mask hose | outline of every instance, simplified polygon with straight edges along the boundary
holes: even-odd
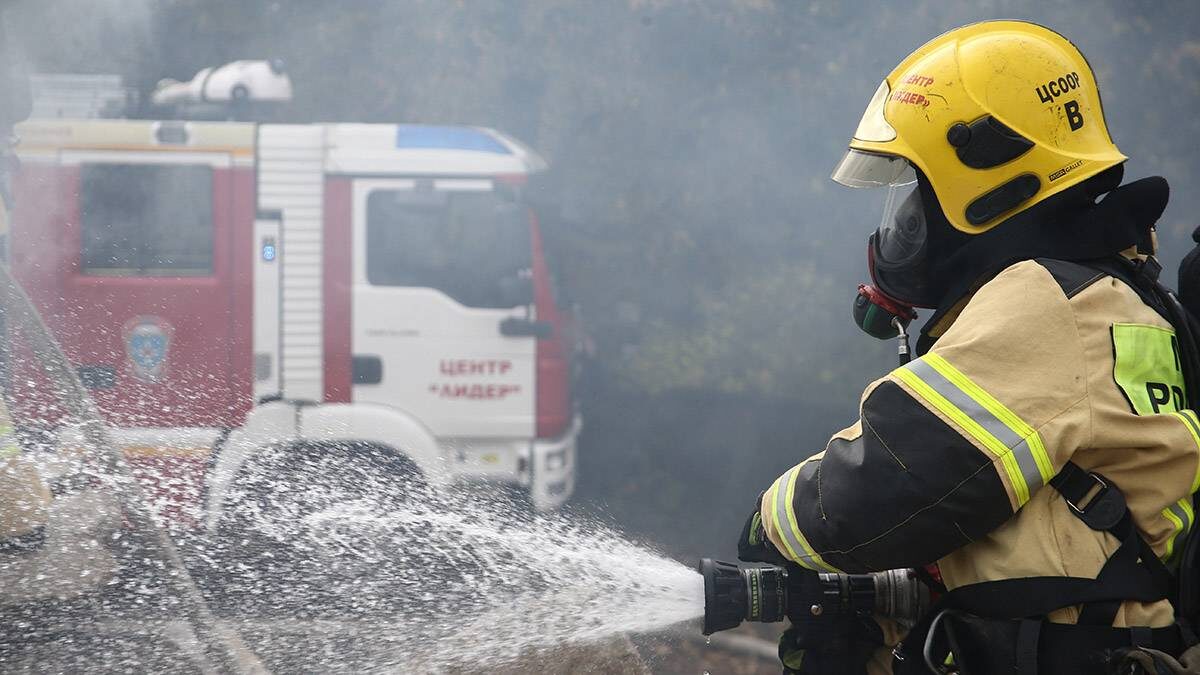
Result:
[[[897,338],[898,342],[898,355],[901,366],[908,363],[911,357],[907,327],[911,321],[917,318],[917,314],[913,308],[896,301],[873,286],[860,284],[854,301],[853,312],[855,323],[865,332],[879,339]]]
[[[911,358],[909,343],[909,337],[906,329],[909,322],[900,318],[895,316],[892,320],[892,325],[897,329],[898,351],[899,366],[903,366],[910,362]]]

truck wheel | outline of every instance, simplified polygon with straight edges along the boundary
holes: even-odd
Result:
[[[374,609],[375,597],[365,598],[354,590],[372,576],[386,574],[398,544],[376,527],[426,495],[428,489],[413,462],[389,449],[357,443],[295,445],[264,450],[244,467],[226,499],[209,558],[211,586],[217,606],[268,612],[335,614],[360,613]]]

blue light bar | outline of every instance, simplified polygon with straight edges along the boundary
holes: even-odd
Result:
[[[397,125],[396,147],[402,149],[416,149],[420,148],[465,150],[510,155],[511,151],[492,136],[475,128],[463,127],[420,125]]]

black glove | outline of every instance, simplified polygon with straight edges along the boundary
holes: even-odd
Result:
[[[762,498],[762,492],[756,501],[754,509],[746,521],[738,541],[738,559],[744,562],[755,562],[768,563],[785,567],[788,561],[774,546],[767,538],[761,520],[759,509]]]
[[[778,651],[784,675],[866,675],[866,666],[878,648],[883,645],[882,632],[877,623],[869,617],[842,617],[831,620],[831,624],[818,627],[812,623],[791,625],[780,637]]]

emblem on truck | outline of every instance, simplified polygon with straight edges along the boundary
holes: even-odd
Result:
[[[157,383],[162,381],[165,371],[173,330],[170,324],[161,318],[153,316],[138,316],[124,324],[123,332],[127,359],[133,375],[137,378],[148,382]]]

